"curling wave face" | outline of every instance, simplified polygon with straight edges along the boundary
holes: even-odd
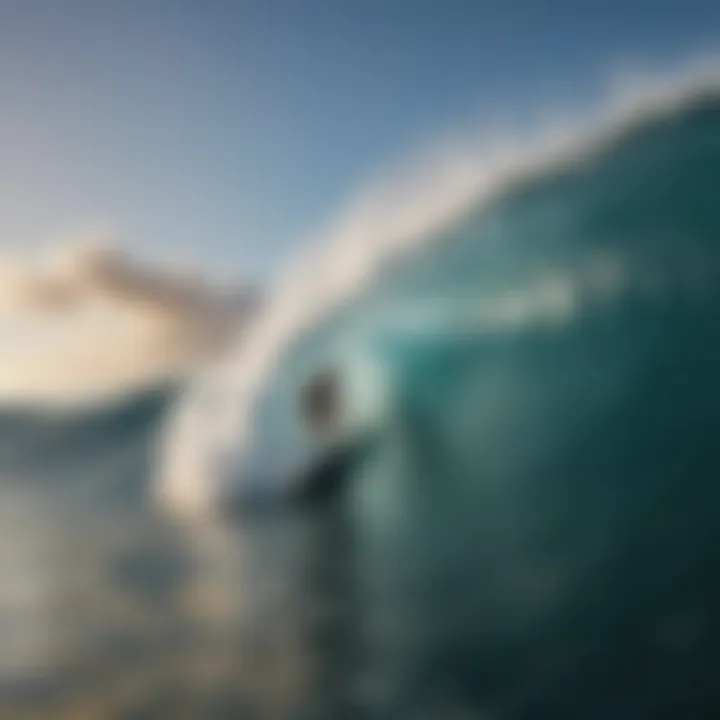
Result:
[[[712,332],[718,312],[720,214],[715,203],[720,179],[720,86],[714,74],[614,106],[599,119],[541,137],[537,143],[499,144],[488,154],[471,149],[396,192],[387,187],[367,197],[330,230],[320,252],[293,267],[225,362],[193,383],[171,417],[166,431],[164,461],[156,492],[163,503],[185,510],[204,512],[236,496],[284,492],[297,471],[329,447],[372,429],[392,442],[402,441],[411,457],[428,447],[428,437],[445,453],[443,462],[481,469],[500,481],[516,463],[530,466],[567,431],[571,415],[581,426],[627,391],[650,358],[700,344],[701,333]],[[342,408],[331,430],[319,437],[305,423],[297,404],[307,383],[329,367],[340,377]],[[550,412],[551,390],[565,398]],[[544,416],[551,423],[529,426],[530,419]],[[585,405],[576,410],[565,404],[579,397]],[[699,334],[685,337],[691,325]]]

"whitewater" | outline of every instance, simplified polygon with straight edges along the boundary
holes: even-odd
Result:
[[[574,318],[613,304],[631,289],[651,296],[653,283],[660,295],[683,274],[687,283],[705,287],[714,281],[714,266],[691,241],[674,267],[655,255],[650,238],[601,238],[592,249],[583,247],[597,231],[589,227],[590,238],[567,237],[571,224],[589,220],[569,189],[543,201],[543,213],[514,199],[572,176],[603,193],[605,166],[635,153],[634,139],[692,117],[696,104],[713,106],[719,85],[715,63],[707,63],[673,77],[629,81],[597,110],[529,133],[445,145],[399,171],[358,199],[325,230],[315,252],[303,249],[301,257],[289,266],[260,312],[242,330],[236,350],[191,384],[168,424],[159,494],[161,501],[182,511],[201,513],[241,495],[284,493],[297,472],[338,438],[313,438],[300,418],[297,401],[304,383],[327,367],[339,368],[345,380],[345,429],[336,429],[334,435],[349,435],[387,419],[406,374],[397,355],[378,347],[406,344],[405,355],[448,353],[448,337],[477,338],[491,332],[528,332],[532,326],[564,326]],[[658,194],[658,218],[665,199]],[[513,217],[503,208],[515,202]],[[676,230],[658,227],[658,234]]]

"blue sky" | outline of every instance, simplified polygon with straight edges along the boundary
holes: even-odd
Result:
[[[143,253],[160,257],[193,257],[226,275],[262,276],[274,270],[344,199],[406,153],[437,137],[482,119],[587,102],[617,68],[637,61],[644,67],[669,66],[680,59],[720,48],[720,3],[607,0],[603,2],[519,0],[0,0],[0,237],[4,243],[34,245],[99,226],[113,228]]]

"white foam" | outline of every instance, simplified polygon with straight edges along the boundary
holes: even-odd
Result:
[[[712,57],[672,75],[631,77],[616,85],[599,110],[575,114],[575,120],[556,121],[534,133],[515,136],[482,135],[480,139],[466,138],[454,143],[446,143],[358,196],[321,232],[312,252],[303,247],[303,254],[281,278],[269,302],[246,331],[236,351],[215,375],[232,405],[232,422],[225,422],[225,437],[231,439],[232,454],[239,461],[252,442],[254,405],[272,380],[279,361],[307,329],[319,324],[350,299],[370,287],[378,272],[394,259],[418,251],[443,234],[438,231],[459,219],[471,208],[487,202],[512,183],[566,164],[579,163],[601,150],[620,133],[652,116],[674,113],[700,93],[720,90],[720,62]],[[212,477],[194,478],[198,456],[209,452],[218,438],[210,416],[191,424],[188,418],[201,409],[194,406],[192,388],[186,402],[181,404],[168,430],[168,456],[176,460],[165,469],[180,467],[188,483],[200,483],[208,497],[214,494]],[[566,284],[548,282],[532,291],[533,304],[541,291],[541,307],[550,317],[573,312],[574,290]],[[516,324],[533,310],[522,295],[495,307],[494,324]],[[600,285],[615,282],[608,273],[598,279]],[[191,433],[179,432],[182,426],[195,428]],[[196,468],[202,476],[202,463]]]

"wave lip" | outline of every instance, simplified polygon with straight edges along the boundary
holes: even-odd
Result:
[[[185,479],[178,485],[184,489],[196,482],[213,501],[234,484],[224,474],[239,475],[248,462],[264,439],[259,437],[270,426],[258,416],[267,395],[278,394],[279,366],[295,354],[305,335],[327,325],[358,296],[367,297],[383,273],[418,256],[421,250],[438,246],[471,211],[487,208],[527,182],[548,179],[569,168],[588,165],[609,154],[620,139],[643,132],[659,122],[672,120],[703,101],[720,98],[720,73],[715,62],[695,72],[648,85],[643,91],[623,92],[610,98],[597,113],[541,131],[535,136],[471,144],[427,162],[423,173],[412,167],[410,173],[363,196],[323,233],[318,250],[305,256],[282,277],[275,293],[243,334],[242,340],[219,369],[193,384],[167,426],[166,471],[180,458]],[[204,409],[204,388],[210,384],[224,397],[222,416],[217,422]],[[557,293],[542,295],[550,313],[572,312],[567,295]],[[491,320],[518,324],[518,314],[532,311],[506,302],[508,316]]]

